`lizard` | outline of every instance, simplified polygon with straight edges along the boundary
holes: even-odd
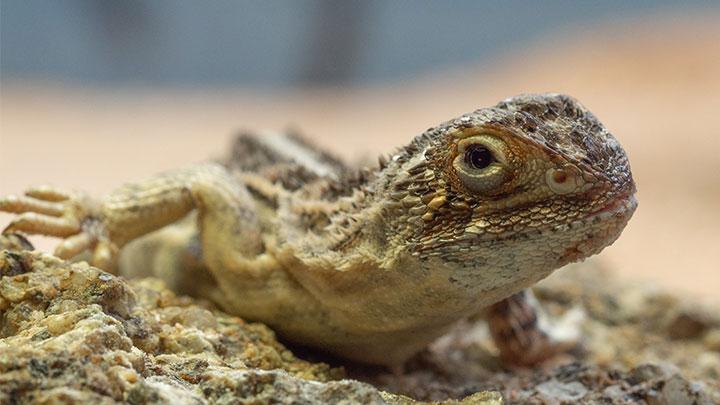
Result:
[[[619,142],[587,108],[570,96],[554,93],[515,96],[432,127],[389,156],[381,157],[377,166],[359,171],[294,134],[240,135],[228,160],[195,165],[125,185],[101,199],[44,185],[0,199],[0,210],[17,214],[3,232],[47,235],[62,238],[54,253],[61,258],[86,258],[94,266],[124,275],[154,275],[166,279],[176,290],[208,299],[229,313],[267,324],[288,341],[320,349],[354,361],[391,366],[401,364],[451,328],[459,320],[484,313],[501,358],[510,364],[531,365],[546,359],[566,344],[545,322],[528,289],[556,269],[600,252],[618,238],[637,206],[636,191],[627,156]]]

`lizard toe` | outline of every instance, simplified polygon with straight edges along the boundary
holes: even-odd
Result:
[[[73,194],[69,192],[62,190],[56,188],[51,186],[45,185],[33,187],[25,191],[26,196],[41,200],[52,202],[59,202],[69,200],[73,198]]]
[[[73,218],[63,217],[56,217],[35,213],[37,212],[26,212],[17,216],[3,231],[3,233],[18,232],[22,232],[30,234],[36,234],[59,237],[65,237],[77,234],[81,231],[81,225],[79,221]]]
[[[32,212],[55,217],[63,215],[64,210],[64,205],[61,203],[38,199],[27,196],[10,195],[0,199],[0,211],[12,213],[21,213]]]
[[[55,256],[65,259],[69,259],[78,255],[84,251],[90,249],[94,242],[93,238],[86,232],[81,232],[62,241],[56,248],[54,252]]]

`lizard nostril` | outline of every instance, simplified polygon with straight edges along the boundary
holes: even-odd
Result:
[[[581,176],[576,175],[574,172],[565,168],[560,168],[556,169],[550,169],[546,172],[545,179],[548,186],[554,193],[562,195],[577,192],[583,186],[584,182]]]

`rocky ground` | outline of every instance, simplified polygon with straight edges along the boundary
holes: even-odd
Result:
[[[543,282],[535,291],[550,312],[558,315],[574,307],[585,313],[583,349],[557,358],[533,370],[507,370],[498,362],[482,321],[468,320],[412,360],[403,370],[388,371],[326,359],[331,365],[315,360],[319,355],[294,348],[302,359],[278,342],[270,328],[221,313],[208,303],[174,295],[155,279],[124,280],[82,263],[71,264],[45,254],[29,251],[30,245],[19,236],[0,237],[0,403],[148,403],[368,403],[411,404],[420,401],[479,404],[516,403],[648,403],[653,404],[720,403],[720,317],[716,308],[702,308],[687,298],[638,286],[621,286],[600,268],[581,264]]]

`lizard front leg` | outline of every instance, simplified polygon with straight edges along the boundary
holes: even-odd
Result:
[[[491,306],[488,310],[486,316],[491,335],[500,353],[500,357],[503,362],[510,365],[527,366],[536,364],[551,357],[556,354],[572,349],[579,343],[580,331],[579,324],[584,314],[579,309],[570,311],[562,318],[556,322],[550,322],[539,303],[530,290],[523,290]]]
[[[48,187],[42,187],[29,190],[22,196],[11,196],[0,199],[0,211],[20,214],[5,228],[4,232],[18,231],[65,238],[56,248],[56,255],[65,258],[71,258],[87,250],[92,252],[91,264],[113,271],[119,249],[132,240],[179,220],[193,210],[197,208],[203,247],[210,247],[213,251],[212,256],[215,261],[232,260],[231,256],[237,254],[251,256],[263,249],[253,201],[245,187],[237,181],[221,165],[207,164],[155,176],[147,180],[121,187],[101,200],[95,200],[82,194],[62,192]]]

